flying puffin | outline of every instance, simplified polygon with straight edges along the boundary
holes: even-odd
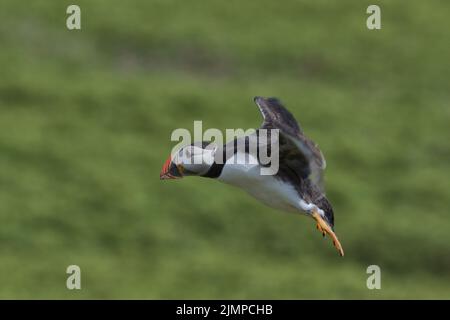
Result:
[[[263,203],[271,207],[285,211],[301,213],[314,219],[317,223],[316,227],[324,235],[328,234],[332,239],[333,243],[340,255],[344,257],[344,251],[334,231],[334,216],[332,207],[325,195],[322,179],[322,175],[326,165],[324,157],[316,144],[304,135],[303,131],[294,117],[280,102],[277,98],[254,97],[254,100],[263,116],[263,123],[260,129],[249,135],[237,138],[227,144],[220,146],[204,141],[180,148],[177,152],[170,156],[164,164],[160,174],[160,180],[175,179],[185,176],[198,176],[216,179],[222,182],[241,188]],[[263,143],[270,148],[273,139],[278,139],[278,171],[273,175],[262,175],[260,170],[268,164],[261,163],[259,155],[259,149]],[[248,146],[256,141],[258,147],[256,151]],[[268,132],[265,142],[261,138],[263,132]],[[274,129],[278,131],[277,136],[269,133]],[[237,147],[241,141],[245,148]]]

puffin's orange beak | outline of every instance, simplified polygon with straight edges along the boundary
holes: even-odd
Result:
[[[165,162],[160,173],[160,179],[162,180],[173,179],[182,178],[182,175],[178,167],[172,161],[172,159],[170,155],[169,157]]]

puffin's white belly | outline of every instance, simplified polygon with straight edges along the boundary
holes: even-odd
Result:
[[[218,180],[228,184],[236,186],[246,191],[251,195],[268,206],[285,211],[305,213],[300,203],[304,203],[293,186],[281,180],[269,175],[261,175],[259,164],[240,164],[241,162],[236,163],[234,159],[242,160],[242,156],[238,153],[227,161]]]

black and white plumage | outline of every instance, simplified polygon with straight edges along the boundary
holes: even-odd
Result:
[[[276,98],[269,98],[255,97],[254,100],[261,112],[264,120],[262,126],[253,134],[238,138],[222,146],[216,146],[206,142],[185,147],[180,149],[179,153],[167,160],[160,175],[161,179],[177,178],[187,175],[194,175],[213,178],[225,183],[241,188],[263,203],[271,207],[285,211],[302,213],[315,219],[320,232],[330,235],[340,255],[344,255],[342,247],[334,232],[334,215],[332,207],[325,195],[322,178],[326,163],[321,151],[315,143],[304,135],[303,131],[294,117]],[[266,131],[260,129],[278,129],[279,163],[279,169],[275,175],[262,175],[258,150],[253,150],[248,146],[255,141],[261,147],[261,133]],[[200,156],[206,160],[198,164],[185,163],[181,155],[188,154],[190,158]],[[269,134],[268,146],[277,138]],[[246,148],[236,148],[241,142]]]

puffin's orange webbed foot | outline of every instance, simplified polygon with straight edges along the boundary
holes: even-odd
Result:
[[[317,223],[316,228],[321,232],[324,237],[327,233],[332,239],[334,245],[341,256],[344,256],[344,252],[342,247],[336,235],[328,224],[321,216],[317,211],[313,211],[312,216],[316,221]]]
[[[319,223],[317,223],[316,228],[319,232],[323,233],[322,234],[324,238],[326,234],[322,227],[321,227]]]

